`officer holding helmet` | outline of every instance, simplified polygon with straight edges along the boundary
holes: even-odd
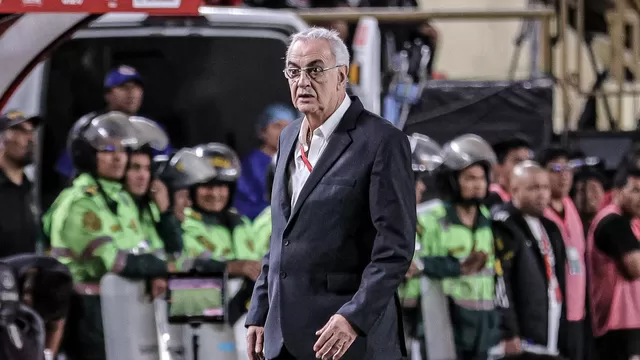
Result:
[[[496,273],[494,243],[489,210],[482,204],[488,192],[490,169],[496,161],[496,157],[490,146],[481,138],[471,133],[454,139],[443,147],[442,156],[443,163],[436,174],[436,179],[443,202],[433,207],[426,213],[418,215],[418,225],[421,229],[419,256],[423,264],[423,274],[430,278],[442,280],[443,291],[449,300],[449,305],[454,341],[458,359],[486,359],[490,348],[500,341],[499,320],[499,313],[494,304],[495,296],[495,277]],[[426,309],[425,311],[439,311],[436,309]],[[425,314],[425,319],[429,318],[429,314]]]
[[[210,165],[208,159],[198,156],[191,148],[183,148],[170,157],[158,156],[154,158],[154,165],[156,176],[166,185],[170,200],[169,211],[162,215],[161,222],[157,224],[159,232],[165,234],[173,232],[172,238],[179,240],[174,244],[176,248],[170,248],[169,244],[165,243],[165,248],[168,253],[180,255],[180,267],[186,270],[192,270],[206,272],[221,272],[225,270],[226,264],[215,260],[205,253],[189,257],[183,250],[183,232],[181,226],[185,219],[185,209],[191,206],[191,202],[188,189],[201,183],[206,183],[214,179],[216,175],[215,168]]]
[[[58,199],[47,215],[45,231],[51,239],[52,255],[69,268],[73,276],[74,286],[79,304],[74,305],[67,321],[65,350],[69,359],[96,360],[106,359],[101,313],[99,281],[108,271],[130,279],[153,279],[153,295],[157,296],[165,291],[167,263],[153,254],[154,250],[161,249],[163,244],[149,243],[139,224],[138,211],[132,198],[123,188],[122,183],[128,161],[128,148],[135,148],[138,142],[136,129],[129,120],[129,116],[119,112],[109,112],[94,118],[81,121],[75,125],[69,151],[79,175]]]

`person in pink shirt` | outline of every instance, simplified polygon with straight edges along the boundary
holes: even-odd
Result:
[[[490,210],[495,207],[511,201],[510,188],[510,179],[512,171],[515,165],[521,162],[532,158],[532,154],[530,142],[523,136],[517,134],[510,139],[497,142],[492,145],[493,149],[497,156],[498,162],[494,167],[493,172],[494,178],[492,183],[489,188],[489,192],[485,200],[485,204]]]
[[[600,359],[615,360],[640,359],[640,228],[632,226],[640,215],[640,169],[635,166],[620,169],[616,179],[620,187],[611,204],[598,212],[589,230],[587,242],[587,268],[590,278],[589,285],[590,305],[595,343]]]
[[[550,205],[544,210],[544,216],[555,223],[560,230],[564,242],[566,254],[565,279],[565,287],[568,326],[566,330],[577,335],[584,334],[584,325],[586,300],[586,279],[584,230],[580,216],[569,194],[573,184],[573,169],[569,163],[570,152],[559,146],[553,146],[543,150],[538,154],[537,159],[540,165],[548,170],[551,190],[551,198]],[[583,360],[583,336],[577,336],[573,336],[574,343],[567,348],[573,353],[569,354],[571,360]]]

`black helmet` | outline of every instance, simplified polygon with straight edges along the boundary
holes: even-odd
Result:
[[[442,157],[443,163],[438,172],[436,179],[443,197],[448,198],[453,201],[461,201],[460,187],[458,181],[459,172],[473,165],[479,164],[484,168],[488,187],[490,180],[490,172],[492,167],[497,161],[496,155],[490,145],[483,139],[479,136],[474,134],[465,134],[454,139],[443,146]]]

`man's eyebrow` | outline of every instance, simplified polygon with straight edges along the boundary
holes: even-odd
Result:
[[[324,63],[321,59],[316,59],[306,64],[304,67],[318,66],[319,64],[320,66],[324,65]],[[287,61],[287,66],[291,66],[300,68],[301,66],[291,61]]]

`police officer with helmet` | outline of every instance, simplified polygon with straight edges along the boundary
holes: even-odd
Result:
[[[150,243],[140,228],[137,208],[131,196],[123,189],[122,182],[126,168],[130,149],[138,147],[137,130],[129,120],[129,116],[119,112],[109,112],[91,119],[80,120],[73,128],[75,136],[70,141],[70,152],[75,167],[79,175],[74,180],[72,185],[61,194],[48,214],[45,231],[51,239],[52,255],[71,269],[78,303],[72,309],[67,322],[64,348],[69,359],[102,360],[106,358],[101,314],[99,282],[108,271],[130,279],[153,279],[155,296],[162,292],[166,286],[167,263],[153,254],[155,250],[162,249],[162,244]]]
[[[407,333],[407,339],[417,339],[420,344],[420,351],[422,358],[426,358],[426,350],[424,346],[424,336],[422,326],[422,317],[421,310],[419,306],[420,294],[420,267],[419,262],[414,261],[411,265],[405,280],[401,285],[398,290],[403,310],[405,329]],[[414,174],[416,186],[416,202],[418,205],[421,201],[423,192],[427,189],[423,180],[424,176],[436,170],[442,163],[441,153],[442,149],[434,140],[423,134],[415,133],[410,136],[408,136],[411,148],[412,168]],[[422,228],[417,223],[416,236],[417,241],[422,235]],[[417,246],[413,257],[417,256],[419,246]],[[408,350],[412,347],[408,345]]]
[[[224,144],[216,143],[205,144],[194,148],[197,155],[207,159],[216,170],[216,177],[210,181],[191,187],[190,194],[193,206],[185,211],[185,221],[181,224],[184,231],[185,250],[190,256],[207,252],[214,259],[221,261],[228,261],[228,271],[231,276],[240,276],[255,280],[260,272],[260,264],[257,257],[253,251],[254,247],[249,220],[232,210],[233,197],[236,182],[240,174],[240,162],[234,151]]]
[[[489,210],[483,205],[488,189],[491,166],[496,163],[496,157],[490,145],[477,135],[467,134],[456,138],[443,147],[442,158],[443,162],[436,174],[436,180],[443,202],[433,207],[427,212],[418,216],[418,226],[422,228],[422,232],[418,254],[423,264],[423,274],[429,278],[442,280],[443,291],[448,300],[455,347],[458,359],[486,359],[490,349],[500,341],[499,321],[499,311],[495,307],[496,273],[494,243]],[[431,308],[422,310],[432,312],[440,310]],[[425,320],[430,317],[425,312]]]

